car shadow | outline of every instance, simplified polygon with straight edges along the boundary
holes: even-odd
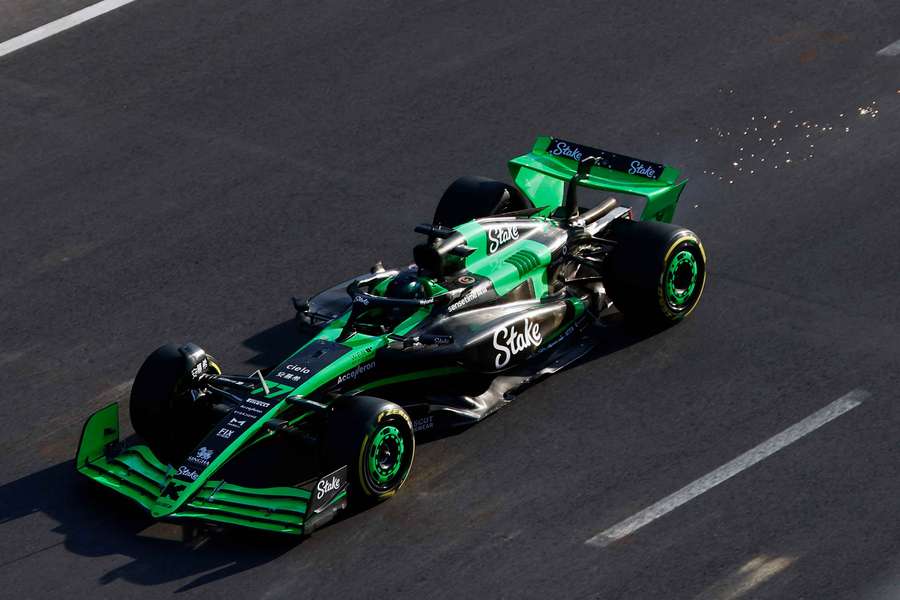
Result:
[[[662,333],[659,328],[643,327],[639,326],[625,319],[623,315],[615,310],[601,316],[592,329],[591,334],[596,343],[593,349],[583,357],[569,366],[575,366],[593,361],[622,350]]]
[[[74,470],[74,461],[69,460],[0,486],[0,536],[9,542],[22,537],[23,553],[13,553],[0,564],[5,567],[60,545],[70,552],[87,557],[125,556],[132,560],[103,574],[98,582],[108,584],[120,579],[141,585],[152,586],[194,577],[175,592],[183,592],[220,580],[267,563],[302,543],[302,538],[234,528],[223,528],[158,522],[113,492],[89,481]],[[35,525],[15,522],[36,513],[42,513],[57,523],[51,532],[63,536],[63,541],[30,551],[25,550],[36,537],[56,538],[42,533]]]
[[[295,319],[289,319],[272,326],[244,340],[241,344],[257,353],[247,361],[253,365],[260,367],[271,367],[277,365],[311,339],[315,334],[301,332]]]

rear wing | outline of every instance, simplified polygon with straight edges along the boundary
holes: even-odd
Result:
[[[678,200],[687,180],[678,181],[679,171],[671,167],[645,160],[634,158],[556,138],[542,136],[537,138],[531,153],[512,159],[509,163],[509,170],[516,185],[536,206],[542,208],[540,215],[545,216],[550,215],[564,203],[565,185],[578,174],[579,161],[589,157],[598,159],[596,166],[591,167],[586,177],[578,181],[577,185],[593,189],[637,195],[646,198],[646,204],[639,219],[671,222]]]

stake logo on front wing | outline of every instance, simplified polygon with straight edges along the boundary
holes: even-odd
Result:
[[[532,322],[527,316],[522,322],[522,330],[517,329],[518,322],[497,330],[493,337],[493,346],[498,352],[495,358],[495,368],[501,369],[508,365],[513,357],[521,352],[530,348],[536,348],[543,342],[539,324]]]
[[[316,499],[321,500],[326,493],[336,490],[341,486],[341,479],[336,476],[331,476],[330,479],[324,479],[319,481],[316,487]]]
[[[335,471],[326,475],[318,480],[311,490],[312,500],[309,512],[314,513],[319,511],[326,507],[347,485],[347,466],[343,466]]]
[[[178,472],[179,475],[188,479],[194,481],[198,478],[199,474],[196,470],[192,470],[189,468],[184,466],[180,466]]]

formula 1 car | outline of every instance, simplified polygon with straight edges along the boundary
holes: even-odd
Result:
[[[130,420],[143,443],[128,445],[120,441],[117,403],[97,411],[85,424],[76,459],[78,472],[136,501],[157,518],[198,520],[306,535],[349,505],[363,506],[392,497],[410,474],[416,441],[477,422],[510,401],[517,390],[582,358],[596,344],[588,329],[601,314],[619,312],[634,323],[657,327],[678,323],[696,307],[706,280],[706,257],[699,238],[689,230],[670,224],[685,182],[674,168],[555,138],[539,137],[530,153],[509,162],[514,185],[473,177],[458,178],[441,197],[432,222],[415,228],[425,239],[413,249],[414,264],[395,271],[381,265],[306,300],[294,299],[298,324],[314,337],[276,366],[248,375],[225,375],[212,357],[195,344],[162,346],[148,357],[135,377],[130,398]],[[645,202],[640,214],[610,198],[587,210],[577,202],[580,187],[636,196]],[[261,485],[245,481],[277,464]],[[242,462],[251,466],[243,476],[235,466]]]

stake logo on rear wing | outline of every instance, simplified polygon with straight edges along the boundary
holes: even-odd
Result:
[[[528,154],[513,158],[509,163],[510,172],[517,188],[537,207],[541,208],[539,216],[550,216],[563,205],[566,195],[567,184],[571,182],[585,159],[593,157],[591,167],[584,176],[578,178],[577,186],[603,191],[641,196],[647,200],[639,219],[671,222],[681,192],[688,180],[679,180],[679,171],[673,167],[650,161],[628,156],[550,136],[539,136]]]
[[[557,157],[569,158],[577,162],[591,156],[599,159],[598,164],[609,169],[654,180],[658,180],[664,169],[664,165],[641,159],[634,158],[556,138],[552,138],[547,149],[548,154]]]

